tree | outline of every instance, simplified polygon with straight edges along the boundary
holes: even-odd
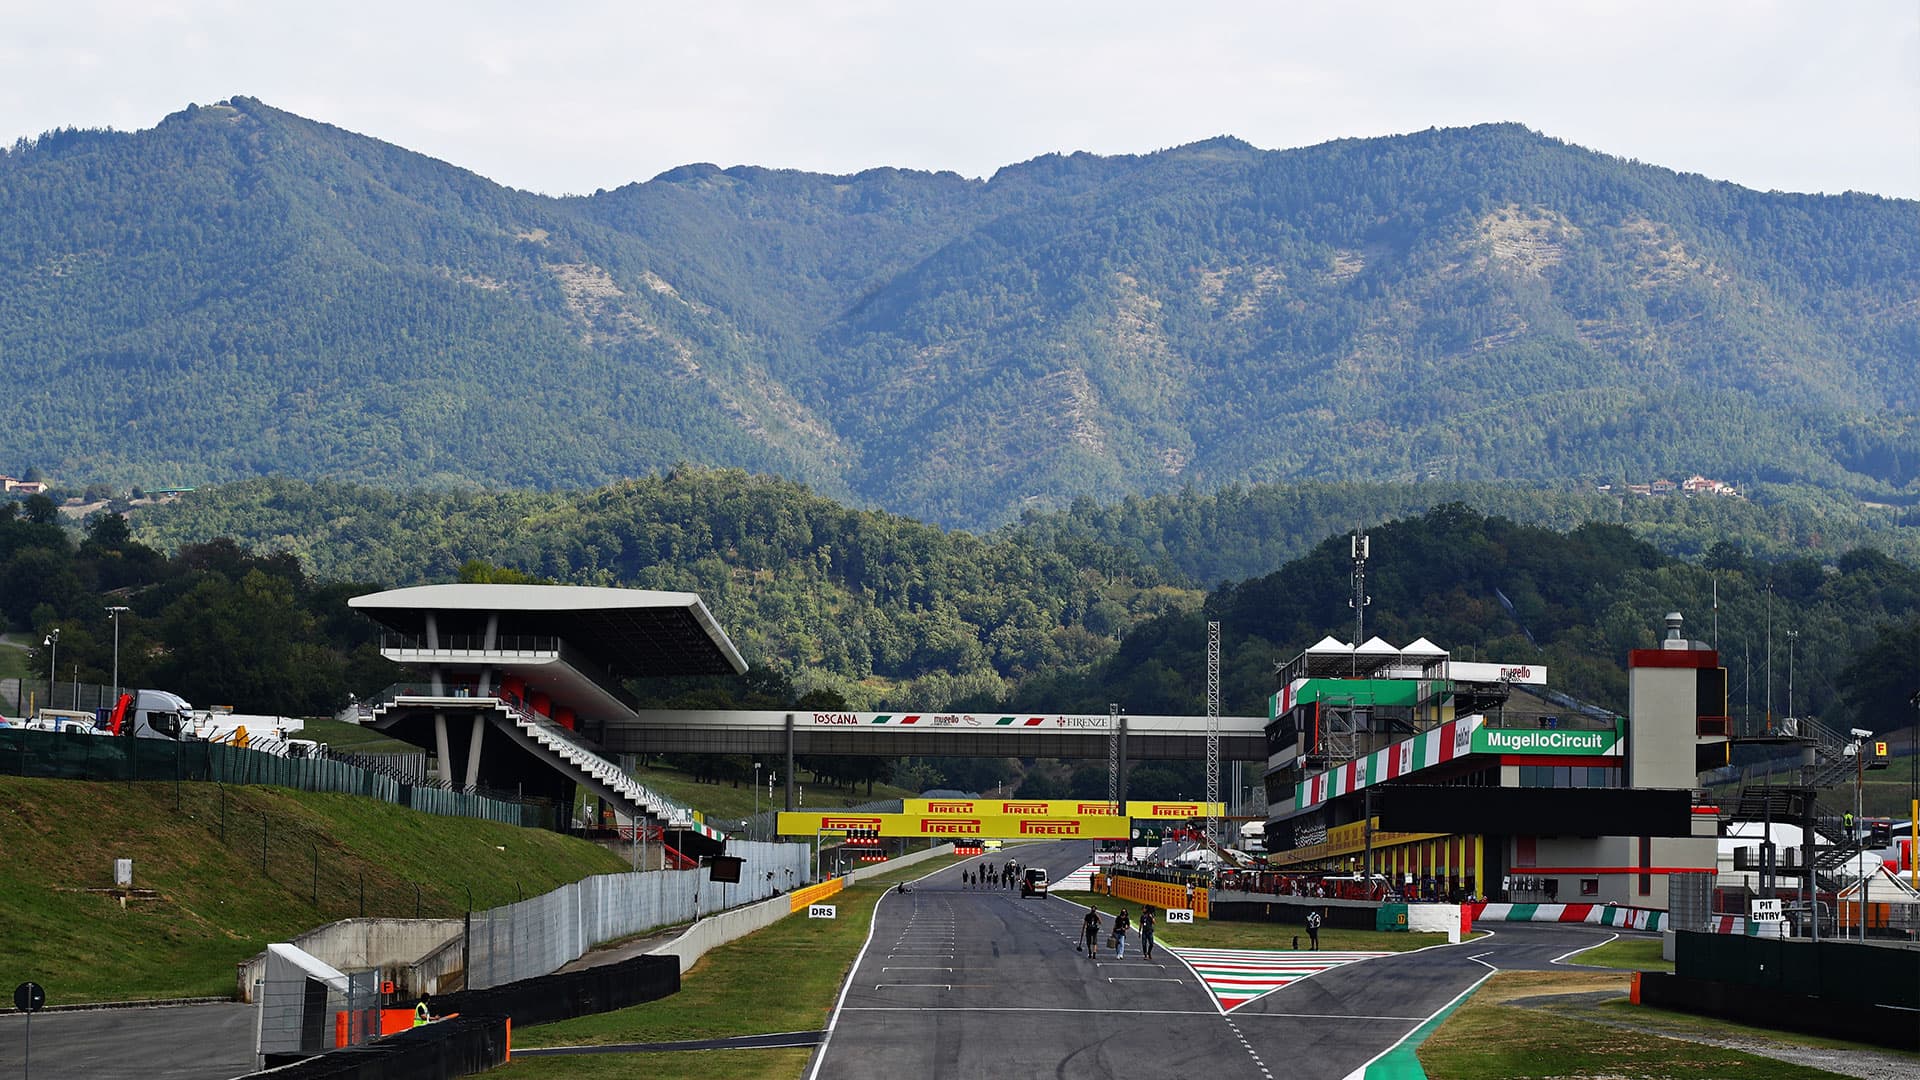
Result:
[[[121,550],[131,541],[131,530],[125,515],[118,513],[108,513],[96,516],[87,523],[86,530],[89,542],[98,547],[110,550]]]

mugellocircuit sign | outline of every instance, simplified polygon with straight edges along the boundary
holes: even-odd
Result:
[[[1471,732],[1472,751],[1476,753],[1607,756],[1620,754],[1618,733],[1610,730],[1594,731],[1562,730],[1512,730],[1482,727]]]

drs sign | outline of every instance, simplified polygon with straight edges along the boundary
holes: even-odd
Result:
[[[835,919],[837,915],[836,905],[826,904],[811,904],[808,909],[809,919]]]
[[[1192,909],[1168,909],[1164,912],[1166,924],[1194,923],[1194,915]]]

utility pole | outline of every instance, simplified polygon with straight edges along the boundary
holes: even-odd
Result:
[[[1114,814],[1119,815],[1124,810],[1119,805],[1119,707],[1117,703],[1109,703],[1109,714],[1108,764],[1109,772],[1107,791],[1107,800]]]
[[[1771,734],[1773,728],[1772,719],[1771,675],[1772,641],[1773,586],[1769,580],[1766,592],[1766,613],[1765,626],[1766,630],[1764,662],[1765,666],[1764,694],[1765,706],[1765,732]]]
[[[1785,634],[1789,647],[1789,675],[1787,687],[1787,707],[1785,717],[1790,721],[1795,715],[1794,680],[1794,668],[1795,644],[1800,633],[1794,629],[1786,629]]]
[[[1219,620],[1210,620],[1207,624],[1208,642],[1206,799],[1206,830],[1208,837],[1216,843],[1224,843],[1221,833],[1220,797],[1220,760],[1221,744],[1220,697],[1221,636]]]

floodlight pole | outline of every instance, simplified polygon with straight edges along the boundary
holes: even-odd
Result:
[[[42,642],[50,647],[49,674],[49,693],[46,706],[50,709],[55,708],[55,691],[57,676],[57,650],[61,629],[56,627],[52,629]]]
[[[1858,912],[1859,938],[1864,944],[1866,939],[1867,903],[1868,899],[1870,874],[1865,868],[1864,845],[1859,844],[1859,831],[1863,824],[1864,737],[1855,736],[1856,780],[1856,795],[1852,834],[1849,839],[1857,849],[1855,857],[1862,869]]]
[[[1206,832],[1210,841],[1226,846],[1221,827],[1220,799],[1221,709],[1221,642],[1220,621],[1211,620],[1207,623],[1208,643],[1206,799]]]
[[[112,680],[114,689],[113,706],[117,710],[121,693],[119,679],[119,662],[120,616],[131,609],[126,606],[116,605],[105,608],[112,618],[114,635]]]

